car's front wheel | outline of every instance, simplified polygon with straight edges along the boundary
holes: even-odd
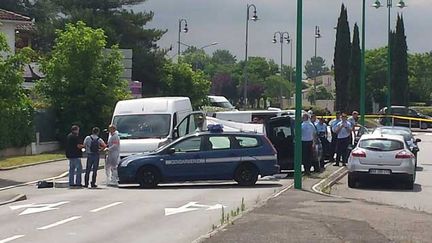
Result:
[[[159,172],[156,168],[150,167],[144,167],[139,171],[138,176],[138,181],[140,185],[141,188],[152,188],[156,187],[159,183],[160,181],[160,177],[161,177]]]
[[[244,186],[251,186],[255,184],[258,179],[258,174],[259,174],[258,170],[255,165],[249,164],[244,164],[239,166],[235,172],[234,179],[239,185]]]
[[[351,188],[356,188],[357,186],[357,178],[355,178],[355,176],[350,173],[348,173],[348,187]]]

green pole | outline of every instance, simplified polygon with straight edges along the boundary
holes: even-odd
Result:
[[[365,50],[366,52],[365,45],[365,6],[365,0],[363,0],[362,11],[362,44],[361,61],[360,82],[360,123],[363,127],[365,124]]]
[[[297,32],[296,55],[296,83],[295,110],[296,108],[295,117],[295,142],[294,165],[294,185],[295,189],[302,189],[302,174],[301,167],[302,161],[301,126],[302,118],[301,120],[302,112],[302,0],[297,0]]]
[[[387,98],[387,113],[386,111],[387,118],[389,118],[391,113],[391,45],[390,41],[391,39],[390,21],[391,15],[391,10],[392,0],[388,0],[388,5],[387,3],[388,11],[388,41],[387,68],[387,87],[388,85],[387,93],[388,91]],[[392,125],[391,119],[387,119],[387,125]]]

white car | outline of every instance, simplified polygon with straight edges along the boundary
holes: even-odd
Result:
[[[365,134],[360,139],[356,147],[352,151],[348,160],[348,186],[351,188],[355,188],[358,182],[362,179],[374,177],[377,178],[391,178],[399,181],[402,180],[407,189],[413,189],[415,178],[415,157],[406,143],[403,137],[399,135],[373,134]]]

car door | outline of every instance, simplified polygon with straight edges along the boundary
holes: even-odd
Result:
[[[293,169],[294,153],[294,138],[293,121],[290,117],[286,116],[287,117],[278,117],[270,119],[266,124],[266,134],[278,152],[277,156],[278,158],[278,162],[282,169]]]
[[[233,140],[232,136],[220,134],[209,134],[211,135],[204,136],[203,140],[206,145],[206,151],[205,155],[206,159],[206,163],[207,179],[230,179],[233,177],[234,171],[241,159],[241,156],[239,148],[235,146]]]
[[[182,137],[186,135],[205,130],[206,126],[205,114],[200,111],[196,111],[198,112],[193,112],[188,115],[181,121],[177,125],[173,130],[173,135],[172,133],[173,140]]]
[[[203,155],[202,136],[193,136],[177,142],[167,148],[164,155],[161,160],[164,168],[165,176],[168,180],[180,180],[180,181],[201,179],[205,173],[205,159]]]

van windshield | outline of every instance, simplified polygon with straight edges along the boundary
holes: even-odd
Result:
[[[211,105],[217,107],[225,108],[230,109],[234,109],[235,107],[228,101],[224,101],[222,102],[211,102]]]
[[[169,136],[170,128],[171,114],[138,114],[136,115],[130,115],[114,116],[113,122],[116,126],[119,133],[120,139],[133,139],[156,138],[163,138]]]

